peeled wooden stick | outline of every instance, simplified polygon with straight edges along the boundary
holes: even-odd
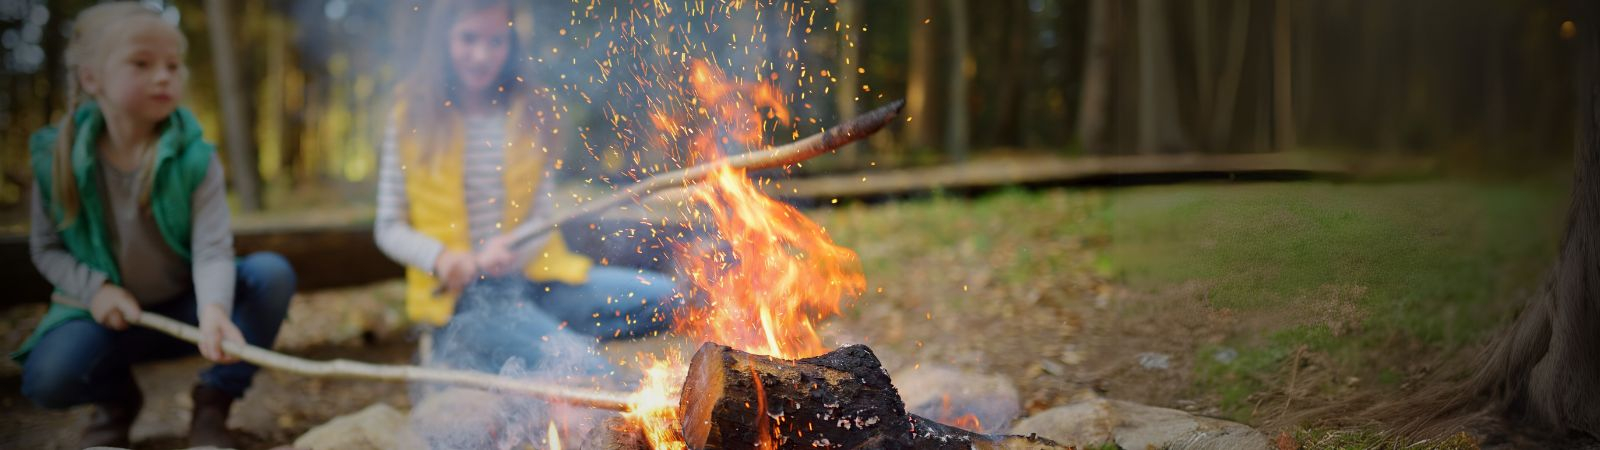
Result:
[[[629,409],[628,394],[595,390],[589,390],[497,376],[483,373],[402,365],[381,365],[341,359],[326,361],[316,361],[290,356],[240,342],[225,341],[221,344],[226,352],[258,366],[314,377],[366,379],[375,380],[438,383],[482,388],[502,392],[539,397],[551,401],[598,409],[625,411]],[[198,345],[200,332],[196,327],[147,311],[141,313],[134,323]]]
[[[513,238],[513,245],[518,245],[549,232],[561,223],[608,209],[620,203],[638,199],[644,196],[689,185],[704,178],[725,166],[738,169],[756,170],[798,163],[864,138],[882,129],[898,116],[904,104],[904,100],[896,100],[887,105],[868,112],[825,131],[795,142],[767,149],[746,153],[645,178],[607,197],[582,204],[579,208],[563,212],[550,219],[517,231]]]

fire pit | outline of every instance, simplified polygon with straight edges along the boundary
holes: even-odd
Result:
[[[815,357],[790,360],[750,354],[722,345],[707,342],[693,356],[674,416],[678,418],[672,447],[696,449],[1054,449],[1067,448],[1038,437],[982,435],[907,413],[898,393],[876,356],[864,345],[850,345]],[[588,448],[620,450],[653,448],[645,428],[651,426],[631,417],[610,419],[590,434]]]

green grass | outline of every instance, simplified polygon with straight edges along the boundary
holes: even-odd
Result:
[[[1088,277],[1106,279],[1162,303],[1202,300],[1234,317],[1222,342],[1196,344],[1194,387],[1202,397],[1214,397],[1226,417],[1251,423],[1258,394],[1284,389],[1296,354],[1319,366],[1317,378],[1299,380],[1298,392],[1337,395],[1350,377],[1361,380],[1361,388],[1396,389],[1426,357],[1455,354],[1483,338],[1521,304],[1519,295],[1535,288],[1555,254],[1567,192],[1557,184],[1409,180],[1383,183],[1336,183],[1324,182],[1187,184],[1100,190],[1010,190],[969,200],[944,197],[866,207],[848,204],[812,212],[839,243],[858,251],[871,290],[863,304],[890,304],[923,312],[933,304],[947,305],[946,314],[983,315],[997,304],[1039,292],[1043,303],[1081,301]],[[1226,348],[1237,353],[1230,361],[1212,357]],[[845,308],[847,316],[858,318],[859,309]]]
[[[1434,181],[1379,184],[1277,183],[1162,186],[1114,191],[1105,214],[1112,238],[1108,264],[1124,283],[1138,290],[1160,291],[1188,285],[1213,306],[1279,320],[1256,336],[1238,336],[1226,344],[1239,349],[1239,357],[1226,364],[1209,357],[1216,347],[1202,348],[1199,388],[1220,394],[1225,413],[1245,421],[1251,412],[1244,399],[1270,382],[1287,357],[1300,348],[1329,355],[1339,365],[1356,366],[1400,337],[1447,351],[1480,338],[1514,307],[1517,290],[1533,287],[1554,253],[1565,192],[1554,186],[1486,185]],[[1369,379],[1397,382],[1400,377],[1393,372],[1372,372]]]

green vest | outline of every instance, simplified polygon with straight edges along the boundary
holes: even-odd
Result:
[[[201,127],[190,111],[179,107],[168,119],[156,143],[155,177],[150,197],[150,208],[160,233],[168,245],[187,261],[191,258],[191,200],[194,189],[205,179],[215,148],[203,141]],[[109,243],[108,226],[96,159],[96,141],[105,130],[104,119],[96,103],[88,102],[76,111],[74,117],[77,128],[71,156],[72,169],[80,198],[80,210],[75,220],[65,228],[56,230],[68,252],[78,261],[106,275],[111,283],[121,285],[122,279]],[[52,199],[54,148],[59,130],[52,126],[34,132],[29,141],[32,168],[47,212],[58,226],[65,220],[61,206]],[[11,357],[21,363],[43,334],[70,320],[93,320],[88,310],[53,302],[30,338]]]

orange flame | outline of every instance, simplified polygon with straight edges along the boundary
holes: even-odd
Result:
[[[742,171],[722,166],[690,192],[696,208],[691,214],[716,235],[680,248],[676,259],[696,291],[691,295],[706,302],[676,318],[677,332],[700,341],[713,341],[750,353],[793,359],[821,354],[826,351],[817,332],[817,322],[839,312],[840,301],[862,294],[866,286],[855,252],[834,244],[822,228],[793,207],[767,197]],[[674,84],[693,98],[672,97],[649,105],[649,121],[656,129],[655,140],[683,156],[682,164],[701,164],[724,157],[723,148],[764,144],[766,135],[793,117],[775,76],[749,84],[730,79],[717,65],[697,58]],[[653,450],[686,449],[682,436],[677,399],[686,370],[675,356],[646,364],[644,384],[631,400],[629,419],[641,425]],[[781,423],[767,423],[764,403],[758,405],[763,447],[776,447],[769,432]]]
[[[865,285],[854,251],[835,245],[822,228],[792,207],[769,198],[756,188],[741,170],[723,168],[705,182],[707,189],[696,190],[693,196],[715,226],[717,249],[686,252],[679,259],[696,290],[708,300],[704,307],[691,311],[687,320],[679,320],[680,332],[689,336],[722,343],[746,352],[792,359],[818,355],[826,351],[816,330],[817,322],[839,311],[839,300],[861,294]]]
[[[983,433],[984,429],[980,420],[974,413],[970,413],[954,418],[949,394],[944,394],[941,401],[940,416],[936,421],[945,424],[953,426],[977,433]]]
[[[681,359],[671,351],[664,359],[647,358],[651,360],[643,364],[645,368],[643,386],[630,399],[631,410],[624,415],[640,425],[652,449],[659,450],[685,450],[686,446],[681,437],[681,425],[678,413],[678,396],[687,369],[676,362]]]
[[[550,421],[547,433],[549,446],[551,450],[561,450],[562,446],[556,422]]]

